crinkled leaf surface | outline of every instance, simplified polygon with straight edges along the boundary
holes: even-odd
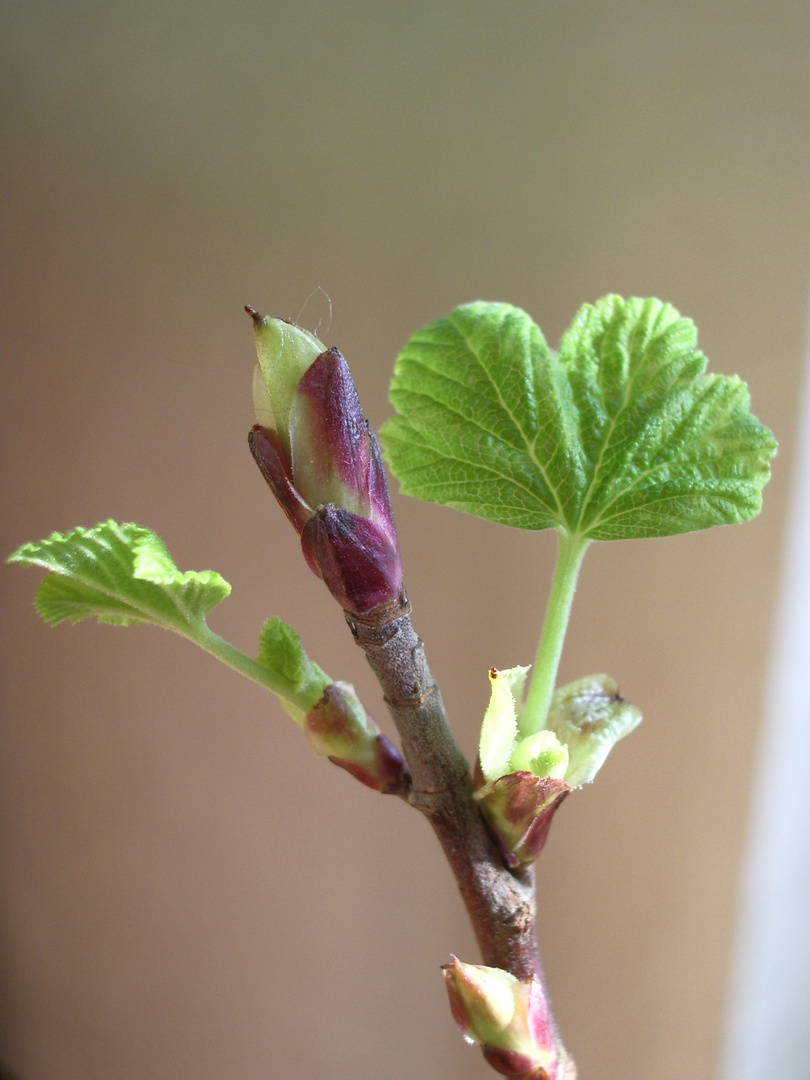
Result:
[[[609,296],[580,310],[555,354],[527,313],[509,305],[479,302],[467,305],[416,333],[398,357],[390,397],[399,414],[385,423],[381,435],[387,458],[405,493],[506,524],[534,530],[555,526],[577,536],[601,540],[668,535],[747,520],[757,514],[776,444],[771,432],[750,414],[746,385],[736,377],[705,374],[706,358],[697,350],[695,324],[661,301]]]
[[[8,560],[50,571],[40,585],[34,602],[40,615],[53,626],[66,619],[74,623],[93,616],[103,623],[122,625],[149,623],[180,633],[244,675],[274,692],[299,725],[332,681],[305,653],[295,630],[277,618],[269,619],[261,630],[258,659],[252,659],[215,634],[206,624],[206,614],[229,595],[231,587],[216,571],[180,572],[159,536],[141,526],[108,521],[89,529],[80,527],[66,534],[55,533],[43,541],[22,545]]]
[[[179,572],[160,537],[144,527],[107,521],[92,528],[78,528],[66,534],[55,533],[43,541],[22,545],[8,560],[28,566],[41,566],[50,572],[39,587],[35,602],[39,615],[53,626],[67,618],[73,623],[95,616],[101,622],[122,625],[153,623],[186,634],[204,622],[206,613],[230,594],[230,586],[216,571]]]
[[[258,661],[276,674],[280,678],[286,680],[297,693],[306,687],[317,685],[318,696],[331,681],[319,667],[311,661],[302,646],[299,635],[294,628],[277,617],[271,617],[263,626],[260,635]]]

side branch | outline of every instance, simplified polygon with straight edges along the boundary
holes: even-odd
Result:
[[[533,874],[529,871],[518,877],[505,866],[474,801],[471,771],[451,732],[439,689],[428,668],[423,645],[411,625],[410,606],[403,592],[396,601],[373,609],[361,617],[346,612],[346,620],[358,645],[362,647],[384,693],[387,704],[400,735],[403,752],[413,779],[409,801],[429,818],[455,876],[486,965],[505,968],[518,977],[543,976],[535,938],[535,907]]]

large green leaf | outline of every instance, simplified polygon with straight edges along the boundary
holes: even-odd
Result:
[[[95,616],[100,622],[125,625],[149,622],[186,634],[203,623],[207,612],[230,594],[230,585],[214,571],[180,573],[159,536],[144,527],[107,521],[92,528],[78,528],[66,534],[55,533],[45,540],[22,545],[8,560],[28,566],[40,566],[51,572],[40,585],[35,602],[39,615],[53,626],[67,618],[73,623]]]
[[[502,523],[529,529],[562,528],[570,535],[602,540],[667,535],[746,520],[758,514],[776,444],[771,432],[750,414],[747,388],[738,378],[704,374],[706,360],[696,347],[695,324],[661,301],[607,297],[580,310],[556,353],[549,349],[541,332],[526,313],[509,305],[480,302],[464,306],[418,332],[398,356],[390,397],[399,414],[385,423],[380,436],[390,465],[406,493]]]

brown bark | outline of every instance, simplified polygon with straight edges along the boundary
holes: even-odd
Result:
[[[362,648],[380,684],[401,739],[402,750],[413,780],[406,799],[429,819],[455,877],[485,964],[507,970],[519,978],[538,977],[547,996],[544,975],[536,942],[536,911],[534,867],[515,874],[506,867],[474,800],[471,771],[452,734],[439,689],[428,668],[424,647],[411,625],[409,602],[404,591],[395,602],[375,608],[361,616],[345,611],[345,617],[357,644]],[[576,1069],[555,1029],[559,1080],[576,1080]]]
[[[486,965],[504,968],[521,978],[543,976],[535,936],[535,904],[533,871],[515,874],[507,869],[472,796],[473,787],[470,769],[451,732],[439,690],[428,668],[423,645],[412,627],[409,602],[403,593],[393,604],[380,606],[360,617],[346,612],[347,621],[357,644],[362,647],[384,693],[387,704],[400,735],[403,753],[413,778],[408,801],[428,817],[453,871]]]

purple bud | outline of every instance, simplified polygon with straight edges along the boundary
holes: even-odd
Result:
[[[398,548],[383,529],[372,521],[331,505],[323,506],[307,523],[301,537],[304,555],[313,572],[320,576],[344,610],[360,615],[378,605],[397,599],[402,589],[402,571]]]
[[[368,518],[370,501],[368,487],[370,451],[366,424],[354,384],[345,359],[334,347],[319,355],[301,379],[294,393],[289,416],[291,467],[296,486],[302,497],[312,508],[331,503]]]
[[[367,786],[384,793],[394,789],[403,778],[405,766],[399,753],[387,737],[381,733],[373,719],[365,710],[357,697],[353,687],[345,683],[337,682],[326,687],[323,696],[308,713],[304,722],[304,730],[310,746],[320,756],[327,757],[335,764],[343,768]]]
[[[298,328],[253,314],[260,362],[253,388],[260,420],[248,436],[251,452],[273,493],[299,534],[307,562],[347,611],[361,615],[376,606],[397,599],[402,589],[402,571],[396,531],[378,440],[365,421],[348,365],[338,350],[333,348],[316,353],[318,341]]]

